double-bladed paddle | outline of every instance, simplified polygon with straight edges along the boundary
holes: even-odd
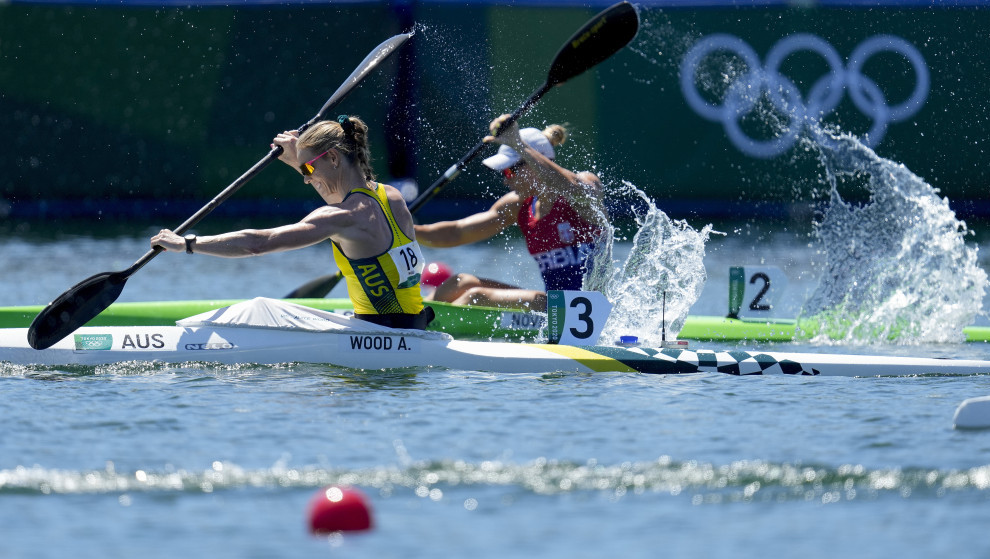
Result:
[[[84,280],[69,289],[52,302],[36,316],[28,330],[28,343],[35,349],[39,350],[48,348],[89,321],[113,303],[120,296],[126,281],[130,277],[165,249],[156,246],[128,268],[122,271],[100,273]],[[390,55],[412,37],[412,32],[397,35],[383,42],[370,52],[333,94],[314,117],[297,129],[301,133],[322,119]],[[207,204],[174,230],[179,236],[183,234],[236,192],[283,153],[282,146],[275,146],[267,155],[227,187]]]
[[[585,23],[560,49],[551,64],[546,82],[533,93],[501,126],[511,125],[551,89],[581,74],[610,57],[632,41],[639,29],[639,17],[635,8],[628,2],[620,2],[604,10]],[[487,144],[482,140],[451,167],[436,181],[416,198],[409,206],[410,212],[415,212],[466,169],[467,163],[477,156]],[[339,273],[323,276],[310,281],[288,294],[285,298],[323,298],[343,277]]]

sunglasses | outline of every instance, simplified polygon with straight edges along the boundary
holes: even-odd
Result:
[[[502,170],[502,174],[505,179],[510,179],[514,177],[517,172],[519,168],[521,168],[524,163],[518,163],[510,167]]]
[[[311,176],[315,170],[315,168],[313,165],[316,161],[328,153],[330,152],[328,150],[308,161],[300,165],[299,167],[301,171],[304,176]]]

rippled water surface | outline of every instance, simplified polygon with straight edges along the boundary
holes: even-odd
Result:
[[[0,365],[0,412],[6,423],[0,434],[0,521],[5,527],[3,557],[212,556],[486,557],[701,556],[705,557],[834,556],[880,557],[985,556],[990,550],[984,531],[990,515],[990,431],[954,431],[951,414],[963,399],[990,394],[990,378],[984,376],[900,378],[743,378],[710,374],[671,377],[634,374],[505,375],[452,370],[354,371],[315,365],[231,366],[130,363],[116,366],[48,369]],[[0,242],[0,256],[6,264],[0,304],[41,304],[92,273],[124,268],[143,254],[146,231],[56,236],[33,229],[7,232]],[[277,296],[330,269],[324,248],[255,259],[231,261],[163,254],[130,280],[120,300]],[[725,314],[730,264],[778,264],[791,279],[782,312],[798,312],[804,297],[815,289],[820,255],[803,226],[786,224],[718,224],[706,247],[707,282],[690,314]],[[367,533],[317,538],[306,533],[306,503],[319,488],[336,482],[357,486],[371,499],[376,527]],[[433,252],[427,257],[527,283],[538,279],[512,236],[487,247]],[[990,358],[985,344],[830,346],[828,350]],[[619,236],[614,258],[626,259],[632,240]],[[780,347],[814,352],[811,342]]]

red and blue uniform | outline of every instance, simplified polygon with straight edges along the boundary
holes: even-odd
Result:
[[[600,235],[601,229],[580,217],[570,204],[563,198],[558,198],[549,212],[538,220],[535,216],[536,197],[530,197],[523,201],[518,216],[518,224],[522,232],[529,252],[539,266],[547,290],[580,290],[589,265],[588,259],[594,250],[596,238]]]

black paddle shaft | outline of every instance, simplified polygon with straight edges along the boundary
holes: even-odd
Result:
[[[50,347],[92,319],[112,304],[119,296],[128,278],[165,250],[156,246],[124,271],[101,273],[86,279],[72,287],[46,306],[35,318],[29,328],[27,338],[32,348],[40,350]],[[369,74],[384,60],[412,37],[412,32],[397,35],[381,43],[367,56],[333,94],[314,117],[296,130],[301,133],[317,122],[321,120]],[[173,230],[181,236],[219,206],[282,154],[282,146],[277,146],[192,216]]]
[[[620,2],[604,10],[592,18],[563,45],[556,55],[549,70],[546,82],[533,93],[501,126],[507,126],[515,122],[551,89],[584,72],[607,59],[630,43],[639,31],[639,16],[634,6],[627,2]],[[444,186],[455,179],[466,167],[467,163],[481,152],[487,143],[482,140],[409,205],[410,212],[414,212],[439,193]]]
[[[476,157],[488,144],[482,140],[475,145],[471,150],[453,165],[436,181],[429,187],[409,205],[410,212],[414,213],[422,206],[431,199],[448,183],[452,181],[463,171],[467,168],[467,163]],[[547,82],[531,95],[529,99],[503,122],[501,126],[508,126],[516,121],[547,92],[553,87]]]

